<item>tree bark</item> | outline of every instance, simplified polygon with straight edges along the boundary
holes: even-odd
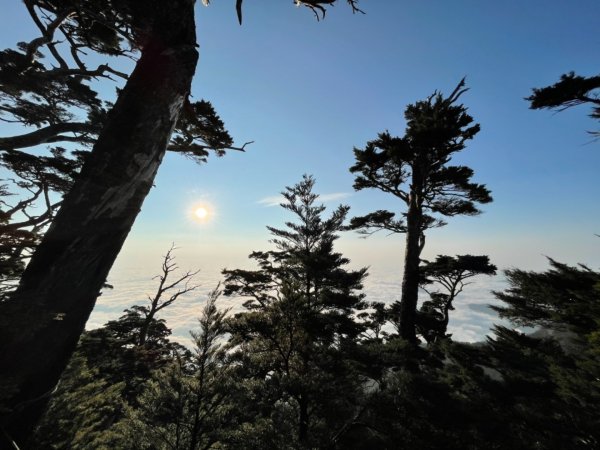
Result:
[[[188,95],[197,61],[193,0],[174,0],[154,7],[152,22],[141,52],[141,57],[109,116],[108,121],[73,187],[66,197],[53,223],[35,252],[11,300],[0,305],[0,404],[11,412],[2,416],[0,424],[6,433],[21,446],[31,433],[76,345],[102,286],[151,187],[184,101]]]
[[[422,248],[421,244],[422,224],[422,208],[420,202],[418,191],[416,193],[414,188],[420,185],[413,174],[412,190],[409,197],[409,207],[406,218],[407,228],[403,279],[401,289],[402,289],[399,321],[400,325],[400,334],[402,338],[412,343],[417,343],[416,330],[416,310],[417,306],[420,274],[419,273],[420,255]]]

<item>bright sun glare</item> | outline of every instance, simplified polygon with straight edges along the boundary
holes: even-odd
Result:
[[[208,216],[208,212],[206,208],[204,207],[198,207],[197,209],[196,207],[195,213],[196,217],[200,219],[204,219]]]
[[[212,206],[206,203],[200,203],[202,204],[197,204],[191,207],[188,213],[192,220],[198,223],[205,223],[213,219],[214,213]]]

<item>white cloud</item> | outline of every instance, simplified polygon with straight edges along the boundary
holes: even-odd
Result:
[[[280,203],[284,202],[284,198],[281,194],[276,196],[269,196],[259,200],[257,203],[262,204],[268,207],[277,206],[279,206]]]
[[[281,195],[277,195],[275,196],[268,196],[261,199],[256,203],[258,203],[268,207],[278,206],[282,203],[285,202],[285,198]],[[324,202],[330,202],[340,200],[348,197],[352,194],[343,192],[333,193],[320,195],[317,201]]]
[[[328,202],[340,200],[348,197],[352,194],[349,193],[339,192],[338,193],[334,193],[321,195],[319,196],[319,200],[323,202]]]

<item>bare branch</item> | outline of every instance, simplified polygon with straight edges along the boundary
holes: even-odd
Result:
[[[42,144],[54,142],[58,142],[63,140],[67,141],[74,140],[71,138],[60,134],[63,133],[95,133],[94,127],[88,123],[72,122],[74,123],[62,123],[50,125],[27,134],[0,138],[0,151],[6,151],[21,148],[26,148]],[[80,138],[75,139],[80,141]]]
[[[77,69],[65,68],[59,68],[50,70],[45,72],[43,76],[70,76],[72,75],[88,77],[103,77],[110,78],[110,76],[106,75],[106,72],[113,74],[121,78],[127,80],[129,75],[111,68],[108,64],[101,64],[94,70]]]
[[[78,48],[79,47],[72,38],[70,34],[66,31],[64,27],[60,26],[59,28],[61,32],[69,43],[70,45],[70,49],[71,55],[73,59],[79,68],[86,71],[86,67],[79,57],[79,52],[86,54]]]
[[[28,11],[37,27],[39,28],[42,33],[42,37],[36,38],[27,45],[27,52],[26,54],[28,63],[27,66],[31,64],[35,58],[35,55],[41,46],[46,45],[51,53],[59,64],[61,68],[68,68],[68,65],[58,52],[55,46],[52,42],[56,29],[75,12],[74,9],[70,8],[66,9],[51,22],[46,27],[42,22],[38,16],[31,0],[25,0],[24,2]]]
[[[139,344],[143,345],[146,341],[149,329],[152,321],[157,313],[177,300],[181,296],[196,289],[200,286],[191,284],[192,279],[201,271],[188,271],[174,281],[167,283],[170,275],[179,268],[174,259],[173,252],[176,248],[173,243],[164,258],[163,256],[162,269],[162,273],[156,276],[160,281],[154,297],[147,296],[150,303],[149,309],[147,309],[145,321],[140,331]],[[174,289],[178,289],[174,293],[170,294],[166,300],[165,295]]]
[[[173,145],[169,145],[167,148],[168,151],[172,151],[177,153],[181,153],[192,152],[199,150],[233,150],[238,151],[245,152],[245,147],[255,142],[253,141],[249,141],[245,143],[240,147],[230,146],[223,149],[217,149],[213,147],[207,145],[197,144],[190,144],[189,146]]]

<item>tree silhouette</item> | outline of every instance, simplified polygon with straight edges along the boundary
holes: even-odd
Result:
[[[354,149],[356,162],[349,170],[356,175],[354,185],[355,190],[374,188],[395,196],[406,205],[407,210],[399,220],[392,211],[380,210],[352,220],[351,227],[369,233],[381,230],[406,234],[406,246],[399,321],[401,337],[412,342],[416,342],[415,323],[420,278],[419,271],[420,255],[425,244],[425,231],[430,228],[446,225],[440,216],[473,215],[480,214],[475,203],[489,203],[492,199],[485,185],[470,182],[474,171],[468,167],[448,165],[453,155],[465,148],[466,142],[475,136],[480,128],[468,113],[466,107],[456,103],[466,90],[464,78],[449,96],[445,97],[437,91],[426,99],[408,106],[405,112],[407,127],[404,137],[393,137],[387,131],[379,134],[378,139],[368,142],[365,149]]]
[[[268,227],[277,250],[251,253],[250,257],[257,260],[259,270],[225,270],[225,295],[237,294],[249,298],[245,305],[248,311],[237,315],[230,321],[231,343],[262,383],[267,383],[279,392],[273,401],[292,407],[296,414],[292,421],[296,430],[296,439],[304,446],[323,447],[323,436],[313,430],[316,424],[325,419],[318,412],[332,407],[332,402],[340,402],[337,417],[330,417],[329,428],[339,426],[346,413],[341,405],[351,400],[350,370],[342,356],[362,330],[363,326],[353,320],[353,314],[365,307],[360,290],[367,269],[351,270],[344,268],[350,261],[334,250],[333,245],[344,225],[348,207],[340,206],[327,218],[322,217],[326,207],[317,203],[318,195],[313,192],[314,181],[312,177],[305,176],[301,182],[283,192],[284,200],[281,206],[293,214],[295,220],[286,222],[286,229]],[[346,399],[338,398],[337,393],[344,391]]]
[[[558,82],[553,85],[542,88],[534,88],[531,96],[526,98],[530,103],[530,109],[552,109],[560,111],[576,106],[589,103],[592,107],[592,111],[589,116],[594,119],[600,120],[600,76],[584,77],[577,75],[572,71],[567,74],[563,74]],[[600,137],[600,131],[590,131],[589,133],[597,138]]]
[[[417,319],[416,323],[419,334],[423,336],[427,342],[433,342],[448,335],[446,334],[449,321],[449,311],[454,309],[453,302],[467,284],[467,280],[479,275],[496,275],[496,266],[490,264],[488,256],[459,255],[455,257],[440,255],[433,261],[424,261],[420,267],[421,283],[421,288],[429,294],[430,300],[424,302],[417,314]],[[432,286],[441,287],[442,291],[438,290],[432,290]]]

